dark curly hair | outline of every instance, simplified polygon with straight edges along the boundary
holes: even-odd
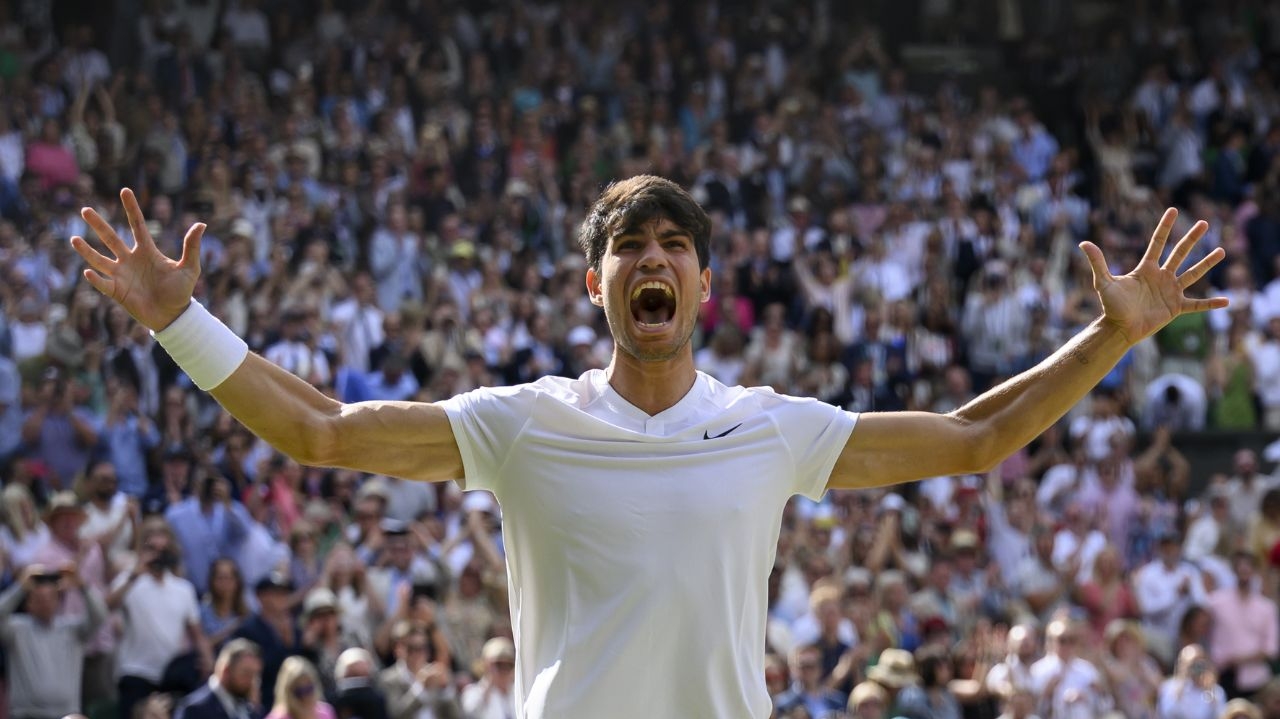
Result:
[[[634,230],[645,223],[656,218],[666,218],[690,234],[698,257],[700,270],[709,266],[711,221],[706,212],[681,186],[667,179],[650,175],[640,175],[627,179],[611,183],[606,187],[592,206],[580,230],[579,241],[589,267],[600,273],[602,260],[609,242],[616,236]]]

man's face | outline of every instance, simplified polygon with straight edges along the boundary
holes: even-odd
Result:
[[[245,655],[229,663],[219,680],[228,693],[238,699],[249,699],[254,685],[260,679],[263,668],[262,661],[259,657],[251,655]]]
[[[412,551],[407,537],[402,535],[388,537],[386,540],[387,557],[390,565],[401,571],[406,571],[411,563],[412,559]]]
[[[118,487],[118,479],[115,469],[110,465],[103,462],[94,467],[92,474],[90,478],[95,496],[102,499],[109,499],[115,495]]]
[[[289,606],[290,593],[286,590],[272,587],[273,588],[266,588],[258,592],[258,599],[265,613],[273,613],[278,614],[288,610]]]
[[[32,617],[38,621],[46,623],[51,621],[56,613],[59,601],[58,584],[53,582],[42,582],[38,581],[33,584],[27,598],[27,608]]]
[[[64,544],[73,545],[78,545],[79,530],[84,520],[84,515],[74,512],[60,512],[50,518],[49,527],[51,534]]]
[[[592,303],[603,307],[619,352],[641,361],[666,361],[688,349],[695,326],[699,304],[710,297],[710,269],[700,270],[698,258],[692,237],[669,219],[659,218],[612,238],[601,261],[601,270],[588,269],[586,281]]]

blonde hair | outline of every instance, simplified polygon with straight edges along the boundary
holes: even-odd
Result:
[[[275,687],[274,705],[271,713],[283,713],[291,717],[297,717],[300,701],[293,696],[292,691],[294,685],[301,679],[309,679],[314,687],[318,700],[321,686],[318,674],[313,665],[304,658],[297,656],[292,656],[285,659],[279,671]]]
[[[34,518],[35,516],[34,500],[30,491],[26,486],[18,483],[10,483],[0,494],[0,501],[3,505],[3,521],[13,534],[16,540],[21,541],[31,532],[35,530],[39,521],[37,517],[34,523],[29,526],[25,524],[22,514],[22,505],[24,504],[30,508]]]

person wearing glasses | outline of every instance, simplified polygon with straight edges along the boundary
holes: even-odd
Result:
[[[512,692],[514,682],[515,658],[515,646],[509,638],[495,636],[484,643],[481,653],[484,669],[483,678],[462,690],[461,705],[467,719],[512,719],[515,715],[514,698]]]
[[[462,716],[452,678],[448,657],[439,652],[427,625],[402,619],[393,630],[395,664],[382,671],[377,682],[387,701],[388,713],[392,719],[458,719]]]
[[[273,707],[264,719],[336,719],[336,714],[332,706],[320,699],[321,688],[317,671],[311,663],[299,656],[292,656],[287,658],[281,666],[275,686]]]

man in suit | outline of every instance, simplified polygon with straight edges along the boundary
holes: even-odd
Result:
[[[227,643],[217,657],[213,674],[206,684],[185,697],[174,710],[173,719],[260,719],[263,715],[260,696],[263,665],[260,650],[257,645],[247,639],[236,639]]]

